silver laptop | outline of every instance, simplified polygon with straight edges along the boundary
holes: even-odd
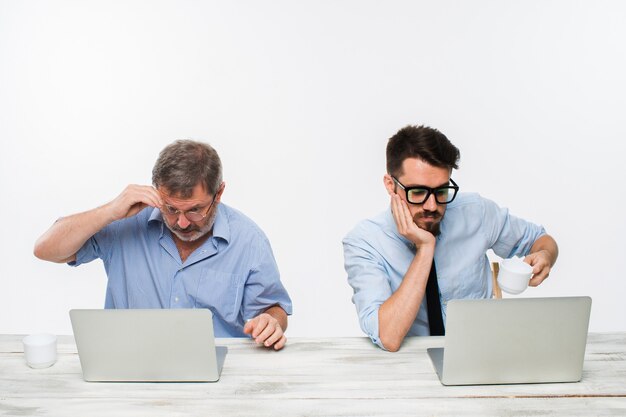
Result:
[[[447,385],[502,384],[527,383],[576,382],[581,380],[591,306],[591,297],[560,297],[556,298],[537,298],[465,300],[453,300],[448,302],[444,348],[432,348],[427,350],[442,384]]]
[[[69,312],[84,378],[87,381],[134,381],[157,382],[177,381],[198,382],[213,382],[219,379],[226,353],[226,347],[215,347],[212,316],[208,309],[129,309],[83,310],[74,309]]]

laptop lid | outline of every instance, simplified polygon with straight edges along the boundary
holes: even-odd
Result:
[[[85,310],[75,309],[70,311],[70,316],[84,379],[88,381],[199,381],[213,382],[219,379],[226,351],[226,347],[215,348],[212,315],[208,309],[111,309]]]
[[[575,382],[581,380],[591,306],[591,297],[559,297],[551,298],[481,299],[453,300],[448,303],[444,348],[427,349],[442,384],[448,385],[499,384],[526,383]]]

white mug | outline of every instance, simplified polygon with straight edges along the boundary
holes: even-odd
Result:
[[[520,294],[527,288],[532,275],[532,267],[521,259],[516,257],[512,258],[506,259],[500,262],[499,272],[498,274],[497,281],[501,289],[505,292],[511,294]]]
[[[32,334],[23,338],[24,352],[26,363],[32,368],[46,368],[51,366],[56,362],[57,356],[57,339],[56,335],[50,334]]]

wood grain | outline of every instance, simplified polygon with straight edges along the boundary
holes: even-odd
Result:
[[[445,387],[440,384],[426,353],[426,348],[442,346],[443,337],[420,337],[408,338],[398,353],[383,352],[365,338],[290,339],[288,346],[282,352],[274,352],[256,346],[248,339],[218,339],[218,344],[229,346],[229,350],[220,381],[216,383],[88,383],[83,381],[79,362],[72,336],[59,336],[58,362],[48,369],[31,369],[24,362],[20,335],[0,335],[0,415],[5,416],[74,416],[153,415],[181,416],[192,415],[321,416],[482,415],[529,415],[580,416],[587,415],[626,416],[626,333],[589,334],[582,382],[577,383],[455,387]]]

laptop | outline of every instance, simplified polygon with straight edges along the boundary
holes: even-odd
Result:
[[[443,348],[431,348],[427,350],[442,385],[463,385],[574,382],[581,380],[591,306],[591,297],[558,297],[554,298],[477,299],[451,300],[447,305],[446,335]]]
[[[182,382],[213,382],[219,379],[227,350],[226,346],[215,348],[212,315],[209,309],[103,309],[94,310],[72,309],[70,316],[84,380],[89,381]]]

